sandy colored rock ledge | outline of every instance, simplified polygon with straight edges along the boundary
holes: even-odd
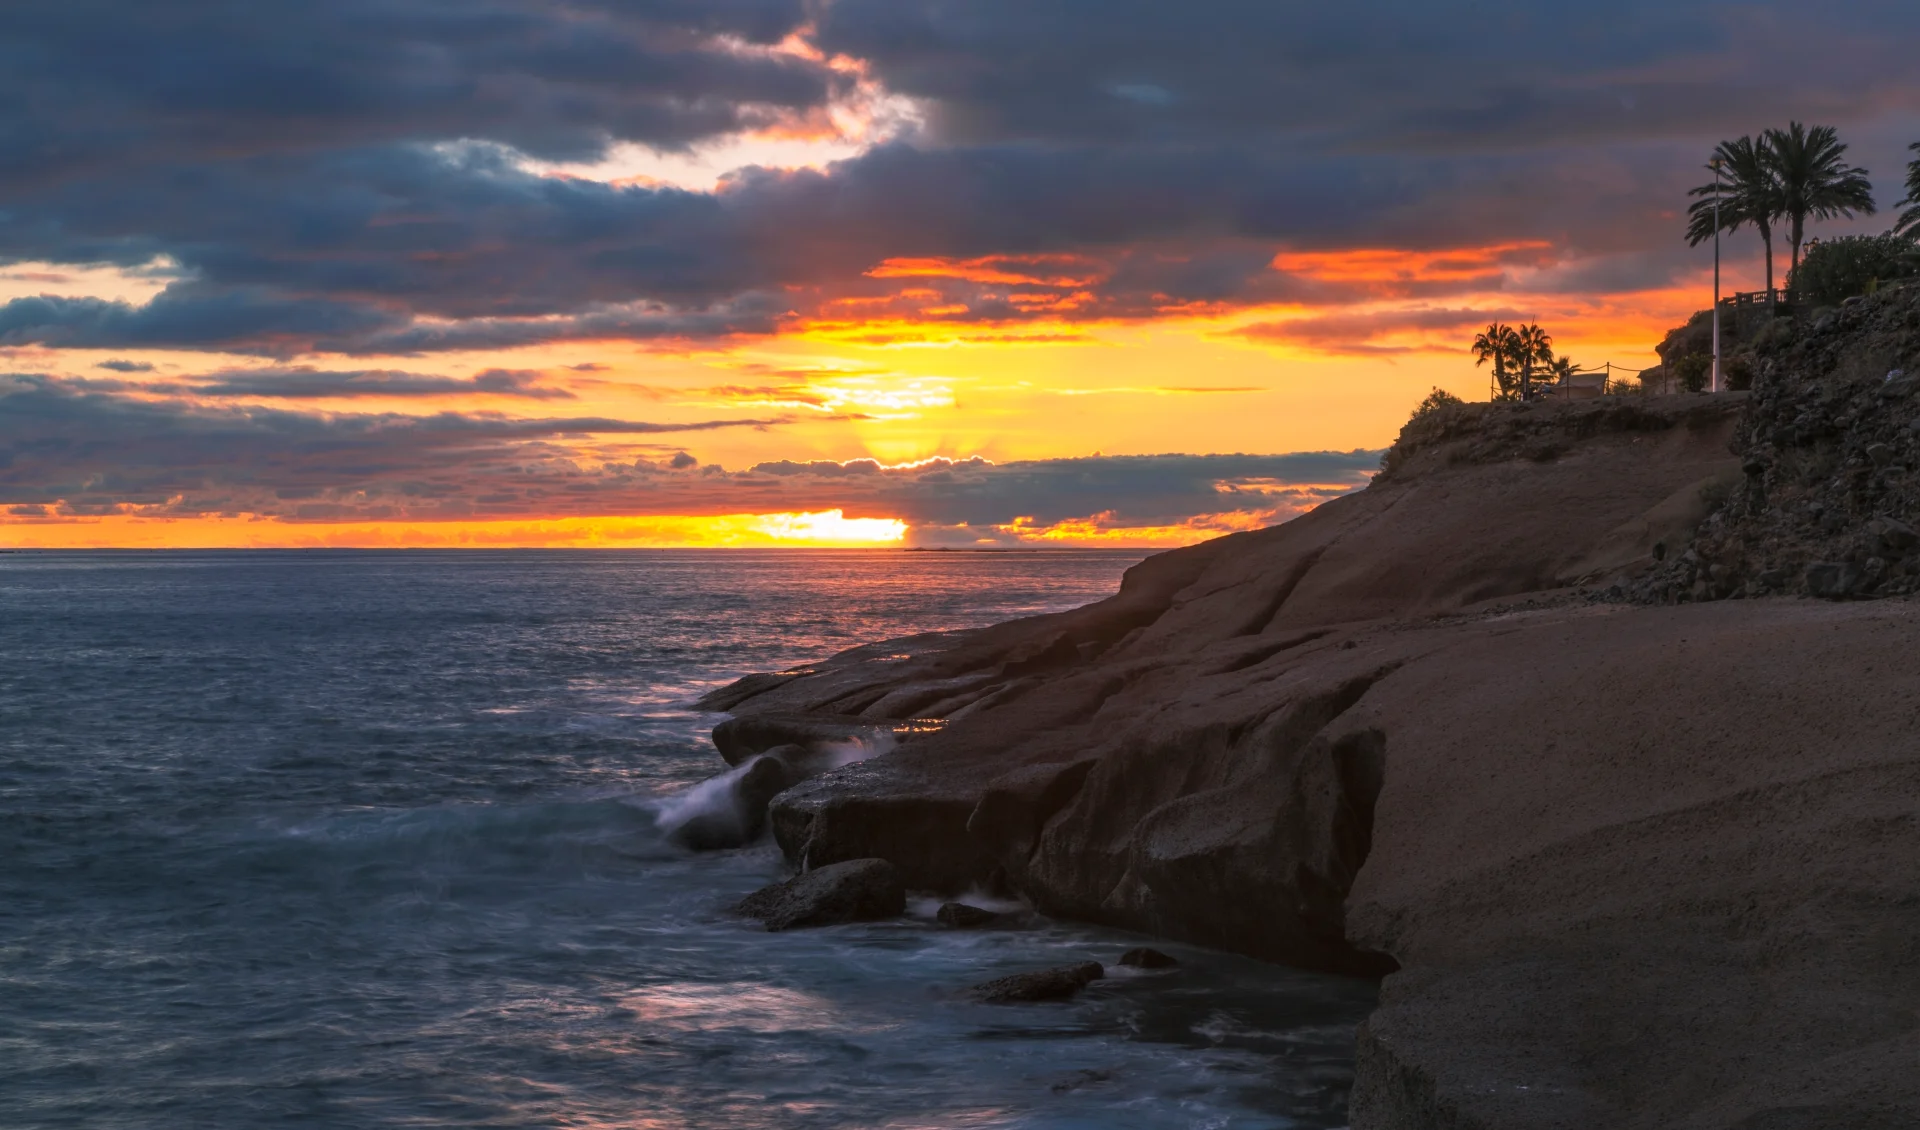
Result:
[[[894,753],[817,776],[775,799],[770,822],[785,853],[812,865],[884,857],[913,888],[1005,887],[1046,913],[1103,922],[1310,968],[1385,976],[1381,1006],[1360,1035],[1354,1127],[1762,1127],[1920,1125],[1920,679],[1920,609],[1903,599],[1866,604],[1757,600],[1655,607],[1594,600],[1652,577],[1725,500],[1743,397],[1470,408],[1410,429],[1375,485],[1282,526],[1158,556],[1133,569],[1115,598],[1072,612],[851,653],[810,670],[722,692],[739,717],[813,715],[901,724],[907,737]]]

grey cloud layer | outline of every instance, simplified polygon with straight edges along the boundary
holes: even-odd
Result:
[[[874,463],[767,463],[738,473],[707,466],[671,445],[718,428],[779,426],[779,418],[668,425],[588,418],[520,420],[481,415],[319,414],[253,407],[224,409],[136,397],[105,382],[74,382],[15,374],[0,378],[0,504],[21,513],[99,514],[130,503],[169,516],[254,512],[298,520],[461,519],[798,511],[837,508],[932,526],[991,526],[1027,516],[1039,525],[1106,512],[1123,525],[1164,525],[1215,512],[1295,509],[1363,484],[1378,462],[1378,452],[1088,458],[996,464],[975,459],[890,470]],[[591,436],[598,458],[584,462],[573,442]]]
[[[309,368],[236,370],[216,374],[184,389],[202,397],[249,397],[291,399],[334,399],[364,397],[429,397],[471,394],[481,394],[541,400],[576,399],[571,391],[542,384],[543,374],[535,371],[491,369],[463,378],[389,370],[326,371]]]
[[[145,163],[431,139],[490,137],[546,157],[592,157],[615,138],[678,146],[767,120],[771,112],[819,108],[840,81],[823,65],[738,47],[780,41],[806,19],[801,0],[482,0],[252,0],[176,0],[154,4],[98,0],[20,0],[0,13],[0,174],[16,182],[64,178]]]
[[[960,141],[1249,141],[1321,150],[1350,148],[1476,151],[1753,129],[1751,120],[1857,108],[1912,89],[1903,71],[1920,15],[1899,0],[1854,0],[1822,6],[1817,19],[1803,6],[1776,0],[1731,5],[1700,0],[1628,0],[1598,7],[1523,0],[1391,0],[1362,4],[1248,0],[1171,4],[1124,0],[839,0],[826,7],[818,36],[822,45],[867,59],[889,87],[929,100],[940,136]]]
[[[341,4],[75,3],[11,6],[0,21],[0,254],[15,259],[180,263],[183,278],[146,308],[92,299],[18,299],[0,308],[0,341],[115,347],[224,347],[263,354],[398,353],[582,338],[706,338],[765,333],[842,295],[886,295],[898,286],[863,274],[884,258],[1075,253],[1096,259],[1100,276],[1068,317],[1141,317],[1178,302],[1343,301],[1357,292],[1264,269],[1276,246],[1458,246],[1503,238],[1547,238],[1575,255],[1610,255],[1616,286],[1661,283],[1685,255],[1664,217],[1712,138],[1796,113],[1844,121],[1917,104],[1904,46],[1920,35],[1920,9],[1883,0],[1846,0],[1812,18],[1782,0],[1744,6],[1640,0],[1602,10],[1531,0],[1359,6],[1219,0],[1174,6],[1105,0],[659,0],[540,5],[528,0],[342,0]],[[811,23],[820,46],[855,57],[930,113],[925,132],[817,173],[744,172],[719,194],[607,186],[520,174],[507,147],[545,157],[592,157],[616,139],[675,147],[825,106],[848,80],[817,61],[763,49]],[[921,280],[976,323],[1059,316],[992,283]]]
[[[285,513],[287,503],[325,497],[329,508],[345,513],[365,508],[369,515],[448,505],[453,513],[470,512],[481,494],[473,485],[489,476],[532,481],[572,466],[568,451],[552,442],[565,437],[670,435],[781,424],[781,417],[666,424],[590,417],[523,419],[481,414],[318,414],[257,407],[212,408],[127,395],[113,382],[65,382],[35,375],[0,376],[0,502],[19,506],[65,502],[77,512],[93,512],[124,504],[162,506],[182,514],[237,512]]]
[[[1915,113],[1919,88],[1903,48],[1920,35],[1920,8],[1878,0],[1827,4],[1817,20],[1782,0],[1739,6],[1643,0],[1597,9],[1530,0],[1455,5],[1059,0],[655,0],[551,5],[525,0],[125,4],[76,0],[11,6],[0,19],[0,258],[136,264],[169,255],[183,276],[148,307],[85,299],[20,299],[0,307],[0,341],[103,348],[224,348],[283,358],[315,350],[391,354],[593,338],[704,339],[769,332],[840,297],[887,296],[900,284],[864,275],[884,258],[1072,254],[1093,261],[1098,279],[1084,288],[919,279],[955,321],[1004,322],[1062,314],[1016,296],[1086,294],[1066,318],[1136,318],[1173,304],[1344,301],[1368,292],[1266,269],[1276,247],[1453,246],[1532,237],[1593,261],[1580,280],[1625,288],[1663,283],[1686,258],[1669,213],[1710,141],[1797,113],[1840,122]],[[850,80],[821,63],[765,47],[810,25],[820,46],[863,59],[888,88],[916,97],[930,116],[924,132],[817,172],[744,171],[718,194],[531,177],[512,154],[590,158],[618,139],[675,147],[825,106]],[[1898,153],[1853,155],[1891,174]]]

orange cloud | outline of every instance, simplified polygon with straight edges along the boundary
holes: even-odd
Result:
[[[1168,525],[1121,525],[1113,511],[1107,511],[1041,526],[1030,517],[1020,517],[1009,523],[992,527],[998,533],[1028,543],[1067,547],[1174,548],[1193,544],[1226,534],[1264,528],[1308,511],[1321,500],[1317,498],[1302,505],[1253,510],[1228,511],[1196,516],[1180,523]]]
[[[1366,248],[1306,252],[1286,251],[1275,256],[1270,264],[1276,270],[1322,282],[1386,286],[1417,283],[1468,283],[1497,280],[1503,270],[1515,267],[1543,267],[1557,260],[1551,244],[1544,241],[1517,241],[1476,247],[1429,250]]]

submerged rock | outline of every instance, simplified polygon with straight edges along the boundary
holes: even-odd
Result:
[[[769,931],[886,919],[905,912],[905,892],[895,868],[883,859],[860,859],[824,866],[754,892],[736,907],[741,915],[762,919]]]
[[[1001,921],[1006,916],[998,912],[958,902],[948,902],[940,906],[936,914],[936,920],[942,924],[954,928],[972,928],[984,926]]]
[[[972,994],[985,1003],[1014,1003],[1067,1000],[1089,984],[1105,976],[1104,966],[1097,962],[1091,961],[1003,977],[973,987]]]
[[[1178,960],[1163,952],[1149,947],[1137,947],[1127,951],[1119,958],[1118,965],[1146,969],[1158,969],[1171,968],[1179,965]]]

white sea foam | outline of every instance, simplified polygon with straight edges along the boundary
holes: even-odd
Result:
[[[750,759],[727,771],[701,781],[682,792],[664,797],[654,802],[657,824],[663,833],[671,834],[697,818],[712,816],[729,816],[737,822],[741,820],[738,804],[736,786],[759,758]]]

